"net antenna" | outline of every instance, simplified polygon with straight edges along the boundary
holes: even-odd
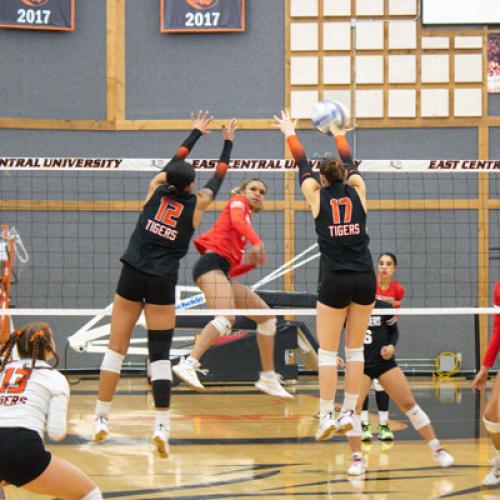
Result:
[[[101,341],[100,339],[108,335],[110,330],[110,323],[105,324],[94,328],[94,326],[111,313],[113,304],[109,304],[101,315],[97,315],[90,320],[77,331],[67,339],[72,349],[81,353],[104,353],[107,345],[107,341]],[[259,280],[250,287],[253,292],[265,285],[319,257],[321,253],[317,252],[308,256],[312,252],[318,248],[318,244],[315,243]],[[176,312],[185,311],[205,303],[205,297],[198,287],[178,285],[176,288]],[[128,354],[144,355],[148,353],[147,348],[140,348],[132,346],[129,350]],[[136,325],[137,326],[145,327],[145,317],[142,313]],[[196,295],[183,299],[181,297],[183,292],[195,292]],[[132,339],[131,344],[145,343],[147,339]],[[172,351],[173,357],[185,354],[184,351],[180,352]],[[178,336],[176,340],[180,340]]]

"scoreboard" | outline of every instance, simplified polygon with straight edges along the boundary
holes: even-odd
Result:
[[[161,0],[161,32],[165,33],[170,32],[218,32],[245,31],[245,0]]]
[[[5,28],[36,29],[49,30],[74,31],[75,25],[75,0],[0,0],[0,27]]]

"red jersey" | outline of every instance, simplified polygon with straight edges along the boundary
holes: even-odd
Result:
[[[249,242],[254,246],[260,244],[261,240],[252,227],[251,222],[251,211],[249,203],[244,195],[237,195],[232,197],[225,206],[213,226],[207,231],[194,240],[194,244],[200,253],[213,252],[227,259],[230,263],[232,269],[240,265],[244,254],[245,247]],[[254,266],[250,266],[248,270]]]
[[[379,281],[377,278],[376,295],[376,299],[381,300],[385,300],[389,299],[394,308],[399,308],[405,292],[404,286],[398,282],[393,278],[388,288],[384,290],[380,288]]]
[[[493,321],[493,331],[488,344],[487,350],[483,359],[482,365],[486,367],[490,368],[494,365],[498,351],[500,350],[500,310],[498,314],[494,314]],[[497,280],[496,284],[494,289],[493,298],[494,307],[500,308],[500,280]]]

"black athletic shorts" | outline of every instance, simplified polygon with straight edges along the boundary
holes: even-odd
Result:
[[[375,301],[376,287],[376,277],[374,271],[363,272],[353,271],[334,271],[327,268],[327,266],[321,266],[319,283],[318,288],[318,301],[323,304],[331,307],[340,309],[346,307],[352,302],[362,305],[367,305],[371,304]]]
[[[208,252],[210,253],[206,253],[200,257],[194,266],[192,272],[193,280],[196,284],[198,278],[210,271],[217,270],[222,272],[229,278],[228,272],[231,266],[230,262],[225,258],[213,252]]]
[[[168,305],[175,304],[175,288],[177,280],[174,276],[161,277],[147,274],[135,269],[124,262],[121,273],[117,286],[116,293],[125,299],[132,301],[158,305]]]
[[[0,481],[4,481],[15,486],[20,487],[32,481],[41,475],[47,468],[51,460],[51,453],[46,451],[42,439],[36,431],[19,427],[14,428],[0,427]]]
[[[383,360],[383,359],[376,363],[368,365],[365,364],[364,369],[364,374],[368,376],[372,379],[378,378],[390,370],[398,366],[394,358],[387,360]]]

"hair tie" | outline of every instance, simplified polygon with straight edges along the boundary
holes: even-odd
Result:
[[[29,340],[29,342],[34,342],[36,338],[43,337],[45,337],[45,334],[43,330],[37,330],[37,331],[33,333]]]

